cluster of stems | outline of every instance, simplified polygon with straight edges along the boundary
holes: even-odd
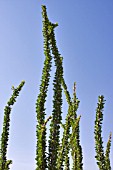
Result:
[[[12,86],[13,93],[6,105],[4,111],[4,116],[3,127],[1,136],[0,145],[0,170],[7,170],[9,169],[9,165],[12,164],[12,160],[7,160],[7,150],[9,135],[10,120],[10,116],[12,107],[16,101],[17,95],[18,97],[21,90],[24,85],[25,82],[23,80],[17,88],[14,88],[14,86]]]
[[[36,170],[47,170],[45,169],[52,170],[70,170],[70,168],[73,170],[83,170],[83,165],[82,161],[83,159],[82,152],[82,148],[80,144],[80,129],[79,125],[81,116],[77,117],[77,110],[79,106],[79,101],[76,96],[76,83],[74,83],[74,90],[72,100],[66,85],[63,74],[63,59],[60,54],[57,47],[56,42],[54,30],[58,25],[58,23],[51,23],[48,18],[46,8],[46,6],[42,6],[43,27],[44,45],[44,49],[45,59],[40,88],[40,92],[38,96],[36,104],[37,126],[36,135],[37,135],[36,158]],[[104,97],[99,95],[99,101],[96,113],[95,130],[94,132],[95,136],[95,144],[97,164],[100,170],[111,170],[109,156],[110,152],[111,140],[111,133],[107,144],[105,155],[104,153],[102,137],[101,136],[102,130],[102,126],[101,128],[103,117],[102,110],[104,106]],[[50,74],[52,64],[51,62],[53,58],[56,70],[55,71],[55,75],[53,81],[53,108],[52,113],[49,113],[49,118],[45,121],[45,105],[47,94],[49,84]],[[68,112],[63,125],[62,122],[62,96],[63,90],[66,97],[67,102],[68,106]],[[50,127],[49,132],[48,147],[47,142],[46,135],[47,137],[47,131],[46,124],[50,119]],[[63,128],[63,135],[61,140],[60,132],[61,128],[61,124]],[[70,165],[70,153],[72,157],[72,165]]]
[[[43,27],[44,47],[44,51],[45,57],[44,66],[42,72],[41,84],[40,87],[39,94],[36,101],[36,119],[37,117],[36,134],[37,139],[36,146],[36,170],[83,170],[83,162],[82,148],[80,142],[80,119],[82,117],[77,115],[77,111],[79,107],[79,101],[76,95],[76,83],[74,83],[73,93],[73,97],[71,97],[64,79],[63,72],[63,59],[60,54],[57,47],[54,30],[59,24],[50,22],[47,15],[46,6],[42,6]],[[96,117],[94,130],[96,158],[99,170],[111,170],[110,159],[111,135],[110,133],[105,152],[104,151],[102,136],[102,132],[103,110],[105,101],[103,96],[99,96],[98,101],[96,112]],[[4,110],[4,117],[3,126],[0,143],[0,170],[10,170],[9,165],[13,163],[11,160],[7,160],[7,149],[9,136],[10,118],[11,111],[12,107],[16,101],[16,99],[25,83],[23,80],[17,88],[12,87],[13,93],[11,97],[7,103]],[[52,58],[56,68],[54,77],[53,82],[53,108],[52,113],[49,113],[48,117],[49,118],[45,119],[46,115],[46,110],[45,106],[47,95],[50,78],[50,73],[52,65]],[[63,103],[62,98],[62,93],[64,92],[66,98],[68,109],[64,125],[62,122],[63,117],[62,108]],[[47,126],[45,125],[50,121],[49,136],[47,140]],[[60,132],[62,127],[63,134],[61,138]],[[71,162],[70,159],[70,154],[71,156]]]
[[[44,67],[42,72],[42,76],[39,95],[38,96],[36,104],[37,125],[36,134],[37,138],[36,153],[36,170],[64,170],[62,169],[69,170],[70,168],[70,160],[69,155],[71,151],[71,153],[73,161],[73,170],[81,170],[83,169],[82,158],[82,149],[80,144],[80,140],[79,125],[80,117],[77,117],[77,110],[79,105],[79,101],[76,97],[76,93],[74,89],[74,91],[73,102],[67,89],[67,88],[63,75],[63,59],[60,54],[57,47],[54,30],[58,25],[57,23],[51,23],[48,18],[46,10],[46,6],[42,6],[43,27],[44,45],[44,50],[45,58]],[[53,109],[51,114],[50,112],[50,119],[45,120],[45,105],[47,94],[49,83],[51,67],[52,63],[51,65],[52,58],[53,58],[55,65],[56,70],[55,71],[55,75],[53,81]],[[63,126],[63,135],[62,140],[60,134],[60,133],[62,121],[62,95],[63,89],[68,105],[68,112],[65,120],[65,124]],[[47,130],[45,122],[49,121],[47,120],[50,120],[50,130],[48,142],[48,147],[47,145],[47,141],[46,137],[47,133]],[[75,84],[74,87],[75,89]],[[61,139],[61,144],[60,142]]]

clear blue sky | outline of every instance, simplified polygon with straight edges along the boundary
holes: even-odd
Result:
[[[40,81],[44,58],[43,51],[42,23],[41,10],[41,5],[44,4],[47,6],[48,15],[51,21],[59,23],[59,27],[56,28],[56,37],[59,50],[64,59],[64,76],[70,93],[72,94],[73,81],[77,81],[77,95],[80,101],[80,106],[78,111],[78,115],[81,115],[80,131],[84,160],[83,159],[84,166],[84,170],[98,170],[94,156],[95,156],[94,141],[94,129],[95,111],[97,104],[98,95],[104,95],[106,100],[104,112],[103,133],[104,147],[108,139],[109,133],[111,130],[113,133],[113,1],[111,0],[105,1],[107,0],[73,0],[69,1],[59,0],[55,1],[51,0],[9,0],[1,0],[0,3],[0,133],[1,131],[1,125],[3,118],[3,110],[6,103],[11,94],[11,85],[17,86],[21,80],[25,80],[26,83],[12,111],[11,119],[10,135],[8,153],[8,158],[13,160],[12,170],[31,170],[35,169],[35,153],[36,139],[35,130],[36,124],[35,103],[39,90]],[[51,85],[49,89],[49,102],[52,96]],[[111,156],[111,160],[113,160],[113,146],[112,145]],[[51,107],[50,105],[48,110],[50,113]],[[66,104],[64,100],[64,109]],[[65,118],[66,111],[65,110],[64,116]],[[112,168],[113,166],[113,161],[112,162]]]

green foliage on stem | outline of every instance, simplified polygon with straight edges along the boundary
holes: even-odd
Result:
[[[10,119],[11,109],[13,108],[10,106],[14,105],[14,104],[16,101],[17,95],[18,97],[21,90],[25,83],[23,80],[17,88],[12,87],[13,93],[11,97],[7,103],[6,107],[5,105],[4,114],[3,129],[2,131],[0,145],[0,170],[7,170],[9,169],[9,165],[13,163],[12,162],[11,160],[7,160],[7,150],[9,135]]]
[[[58,152],[57,165],[57,169],[63,169],[64,166],[65,169],[69,169],[69,155],[68,157],[70,148],[69,146],[70,130],[71,125],[70,120],[72,112],[72,103],[70,95],[68,89],[67,91],[67,86],[65,82],[64,78],[62,78],[62,86],[64,90],[64,93],[66,97],[67,102],[69,106],[68,107],[68,113],[66,117],[65,123],[64,126],[61,122],[61,124],[64,130],[62,140],[62,142],[59,148]],[[64,161],[64,165],[63,163]]]
[[[71,122],[72,130],[72,134],[73,138],[71,140],[71,153],[73,161],[73,168],[71,169],[76,170],[81,170],[83,169],[83,165],[82,160],[83,159],[82,152],[82,148],[80,144],[80,135],[79,124],[80,118],[81,116],[77,118],[77,110],[79,106],[79,102],[81,102],[77,99],[76,94],[76,83],[74,83],[74,87],[73,100],[72,107],[73,105],[73,114]]]
[[[111,133],[107,144],[106,151],[105,155],[104,153],[104,150],[102,136],[102,127],[103,115],[102,111],[103,112],[105,102],[104,97],[105,96],[99,96],[98,98],[98,102],[96,112],[95,128],[94,132],[95,136],[95,145],[96,155],[95,157],[97,161],[97,164],[100,170],[111,170],[110,163],[109,154],[110,154],[111,138]]]
[[[47,168],[47,158],[45,152],[46,154],[46,125],[42,131],[43,124],[44,126],[45,118],[45,105],[47,94],[49,82],[50,77],[51,63],[52,58],[51,55],[49,45],[50,38],[49,35],[49,22],[46,11],[46,7],[44,6],[42,6],[42,10],[43,24],[43,28],[44,46],[44,53],[46,58],[45,59],[44,65],[42,73],[41,85],[40,86],[40,92],[37,99],[36,103],[37,125],[36,134],[37,138],[36,155],[36,170],[43,170]]]
[[[110,161],[110,154],[111,140],[111,132],[109,136],[109,137],[106,148],[105,157],[106,168],[107,170],[111,170]]]
[[[104,155],[103,142],[101,132],[102,134],[102,128],[103,114],[102,112],[104,107],[105,99],[104,101],[104,96],[99,96],[98,101],[96,112],[95,128],[95,132],[94,130],[95,136],[95,143],[96,147],[95,145],[96,154],[95,158],[97,159],[97,163],[100,169],[101,170],[105,170],[105,159]]]
[[[66,162],[64,163],[66,168],[67,166],[70,167],[66,164],[69,164],[69,157],[68,159],[69,149],[70,149],[69,146],[70,130],[71,125],[70,120],[70,115],[72,112],[72,108],[73,107],[69,106],[68,111],[68,117],[67,115],[66,120],[64,126],[63,126],[64,128],[62,140],[62,142],[59,148],[58,156],[57,161],[57,169],[63,169],[64,165],[63,166],[63,162]]]
[[[56,165],[58,155],[58,151],[60,144],[60,126],[62,118],[62,89],[61,85],[63,74],[63,72],[62,61],[57,47],[54,33],[54,29],[57,25],[58,24],[54,24],[50,23],[51,30],[50,39],[50,46],[55,63],[56,68],[55,75],[53,82],[53,88],[54,92],[53,99],[53,104],[52,119],[50,125],[50,129],[49,144],[49,148],[48,165],[48,169],[51,170],[56,170],[57,168],[57,163]]]
[[[62,86],[64,90],[64,93],[66,97],[66,100],[68,104],[69,105],[73,104],[72,103],[70,94],[68,90],[67,91],[67,86],[65,82],[64,78],[62,78]]]

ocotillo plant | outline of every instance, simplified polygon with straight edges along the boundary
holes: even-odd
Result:
[[[82,149],[80,143],[79,127],[79,120],[76,126],[76,123],[75,123],[77,119],[77,110],[79,106],[79,101],[76,96],[76,85],[74,82],[74,86],[73,101],[73,115],[71,123],[72,121],[72,134],[73,140],[70,141],[72,141],[71,146],[72,152],[73,166],[73,170],[76,169],[81,170],[83,168],[82,159]]]
[[[10,120],[10,116],[12,107],[16,101],[17,96],[18,97],[21,90],[24,85],[25,82],[23,80],[17,88],[14,88],[14,86],[12,86],[13,93],[11,97],[7,103],[6,107],[5,105],[4,114],[3,129],[2,131],[0,143],[0,170],[7,170],[9,169],[9,165],[12,164],[12,160],[7,160],[7,150],[9,135]]]
[[[95,143],[96,147],[95,145],[96,154],[95,158],[97,159],[97,164],[100,170],[111,170],[110,161],[109,154],[110,154],[111,138],[111,132],[110,134],[106,149],[106,152],[104,153],[103,143],[102,136],[102,128],[103,114],[102,112],[104,107],[105,99],[104,101],[104,96],[99,96],[98,99],[98,105],[96,111],[95,129],[94,133],[95,135]]]
[[[73,169],[78,169],[76,170],[82,169],[82,150],[80,145],[79,132],[79,126],[80,116],[78,119],[76,113],[78,106],[79,101],[76,97],[76,94],[74,90],[74,94],[73,103],[72,101],[63,77],[63,68],[62,63],[63,59],[60,54],[57,47],[56,43],[54,29],[59,25],[56,23],[54,24],[50,22],[47,15],[46,8],[45,6],[42,6],[43,27],[44,45],[44,50],[45,58],[44,67],[42,72],[42,76],[40,88],[40,92],[38,96],[36,104],[37,122],[38,122],[37,127],[36,133],[37,137],[36,156],[36,170],[42,170],[47,169],[49,170],[70,169],[69,157],[69,153],[71,149],[72,150],[73,162]],[[46,126],[45,122],[47,122],[45,119],[45,105],[50,76],[51,67],[51,63],[52,57],[54,60],[56,69],[54,78],[53,83],[53,89],[54,93],[53,98],[53,109],[51,117],[50,128],[50,133],[48,142],[49,144],[48,147],[46,143],[47,141],[46,134],[47,134],[46,130]],[[63,131],[64,130],[62,139],[60,144],[60,126],[62,123],[62,88],[64,89],[64,93],[65,93],[68,105],[69,105],[66,120],[66,124],[65,122]],[[77,158],[77,164],[74,162],[76,162],[75,158]],[[74,152],[73,150],[74,147]],[[48,148],[48,153],[47,151]]]
[[[64,79],[63,72],[63,58],[60,54],[56,42],[54,30],[59,24],[50,22],[47,15],[46,6],[42,6],[43,27],[44,47],[45,60],[43,69],[39,94],[37,98],[36,105],[36,116],[37,120],[36,133],[37,140],[36,147],[36,170],[83,170],[83,161],[82,163],[83,157],[82,148],[80,142],[80,119],[82,117],[77,115],[77,111],[79,106],[79,101],[76,95],[76,83],[74,83],[73,97],[71,97]],[[94,131],[96,156],[97,164],[100,170],[111,170],[110,159],[111,136],[111,132],[108,140],[105,153],[103,147],[102,132],[103,110],[105,101],[103,96],[99,96],[98,101],[96,112],[96,117]],[[10,119],[10,115],[12,107],[16,101],[16,99],[23,86],[25,82],[23,80],[17,88],[12,87],[13,93],[6,106],[4,110],[4,115],[3,130],[1,135],[0,152],[0,170],[6,170],[10,169],[9,166],[12,162],[11,160],[7,160],[7,150],[9,135]],[[46,111],[45,104],[46,101],[50,77],[50,73],[52,65],[52,58],[54,61],[56,70],[55,71],[55,75],[53,81],[53,108],[52,113],[49,113],[48,117],[49,118],[45,119],[46,115]],[[62,107],[63,103],[62,94],[64,92],[68,106],[68,109],[64,125],[62,122],[63,113],[62,112]],[[47,139],[47,124],[50,120],[50,129],[49,138]],[[60,135],[61,127],[63,130],[63,136]],[[70,162],[70,154],[72,159]],[[48,139],[48,147],[47,145],[47,141]]]
[[[46,6],[42,6],[43,27],[44,45],[44,49],[45,59],[40,88],[40,92],[38,96],[36,104],[37,122],[37,128],[36,133],[37,137],[36,156],[36,170],[46,170],[44,169],[53,170],[68,170],[72,167],[73,170],[82,170],[83,166],[82,159],[83,159],[82,152],[82,148],[80,144],[80,131],[79,124],[81,116],[77,117],[77,110],[79,106],[79,102],[76,96],[76,84],[74,84],[74,89],[73,98],[72,100],[67,88],[63,75],[63,68],[62,64],[63,60],[58,50],[56,43],[54,29],[59,25],[56,23],[54,24],[50,22],[47,15]],[[103,117],[102,113],[103,105],[103,99],[102,95],[99,99],[99,103],[97,108],[95,126],[95,134],[96,154],[97,164],[100,170],[110,170],[110,160],[109,158],[111,142],[111,133],[108,141],[105,155],[103,150],[101,133],[102,131],[101,126]],[[46,111],[45,105],[47,94],[49,84],[50,74],[52,64],[51,63],[53,57],[56,69],[54,78],[53,83],[53,89],[54,93],[53,98],[53,108],[52,115],[50,112],[49,118],[45,121],[45,114],[46,116],[45,109]],[[62,97],[63,88],[65,94],[68,105],[68,112],[64,124],[62,124],[62,106],[63,102]],[[46,137],[47,133],[46,124],[50,119],[50,133],[48,141],[48,147],[47,144],[47,139]],[[60,124],[63,128],[63,135],[60,144]],[[70,163],[69,153],[71,153],[72,159],[72,166]]]

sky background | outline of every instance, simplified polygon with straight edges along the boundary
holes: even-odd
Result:
[[[31,170],[35,169],[36,127],[36,121],[35,104],[37,96],[39,92],[39,88],[44,59],[43,50],[42,22],[41,9],[42,4],[46,5],[49,19],[53,22],[58,22],[59,26],[56,29],[56,37],[59,50],[64,59],[63,61],[64,71],[64,77],[71,95],[73,92],[73,84],[75,80],[77,84],[77,96],[81,102],[78,111],[78,115],[81,115],[80,130],[81,143],[83,150],[83,156],[84,170],[98,170],[95,159],[94,138],[94,131],[95,111],[99,95],[104,95],[106,100],[104,112],[103,131],[103,139],[105,148],[110,131],[113,132],[113,1],[111,0],[105,1],[107,0],[73,0],[69,1],[59,0],[15,0],[0,0],[0,133],[2,129],[3,115],[3,111],[8,99],[12,93],[11,88],[12,85],[17,86],[23,80],[27,81],[17,100],[17,102],[14,106],[11,115],[11,121],[8,154],[9,159],[13,160],[13,165],[11,165],[11,170]],[[49,89],[47,107],[48,117],[51,113],[52,107],[52,80]],[[65,97],[63,96],[64,101],[63,110],[64,111],[63,118],[65,118],[67,106],[65,101]],[[110,155],[112,168],[113,166],[113,141]],[[54,68],[51,75],[54,76]]]

